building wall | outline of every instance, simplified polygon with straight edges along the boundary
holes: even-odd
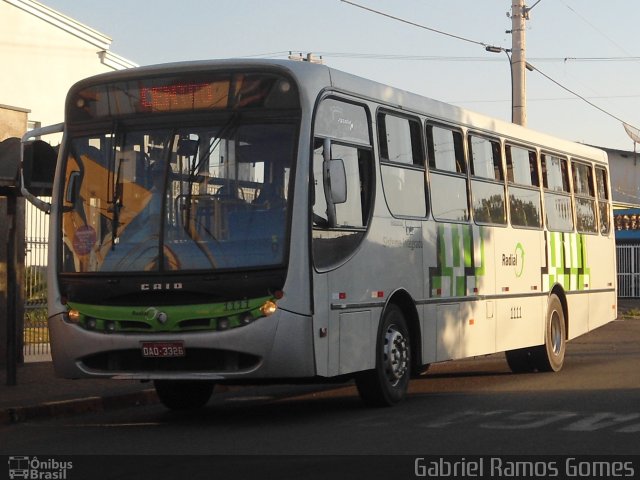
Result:
[[[88,76],[134,65],[124,59],[108,54],[111,39],[37,2],[30,0],[0,0],[0,96],[0,104],[11,105],[30,110],[29,121],[40,122],[42,126],[62,122],[66,93],[73,83]],[[122,61],[108,61],[114,59]]]
[[[75,82],[92,75],[134,66],[131,62],[110,52],[110,38],[34,0],[0,0],[0,141],[13,137],[21,137],[28,128],[28,124],[45,126],[62,122],[67,91]],[[25,264],[25,228],[29,237],[36,222],[30,221],[25,224],[25,202],[23,198],[15,198],[13,192],[0,192],[0,245],[6,247],[10,237],[15,240],[15,250],[7,255],[7,248],[0,249],[0,294],[0,365],[7,364],[7,378],[15,382],[15,361],[23,361],[23,340]],[[15,324],[16,337],[11,339],[7,334],[8,326]],[[15,274],[9,278],[7,264],[15,265]],[[43,140],[56,143],[58,136]],[[8,362],[8,352],[16,354]],[[29,204],[28,211],[36,212]],[[34,262],[28,255],[26,261]],[[41,232],[46,240],[46,232]]]
[[[0,104],[0,142],[1,142],[11,137],[18,137],[22,135],[26,129],[29,110],[16,108],[9,106]]]
[[[612,197],[614,204],[633,205],[640,205],[640,153],[635,154],[631,150],[630,152],[610,149],[605,149],[608,155],[610,167],[611,182],[612,190]]]

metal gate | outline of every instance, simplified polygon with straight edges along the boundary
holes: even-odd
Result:
[[[636,298],[640,297],[640,245],[616,245],[617,253],[618,297]]]
[[[41,361],[50,359],[50,350],[47,323],[47,291],[46,278],[48,246],[48,226],[49,216],[27,202],[25,206],[25,277],[24,286],[25,312],[23,337],[24,341],[24,353],[25,361]],[[50,201],[50,199],[43,198],[43,200]]]

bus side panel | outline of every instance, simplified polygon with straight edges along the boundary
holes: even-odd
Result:
[[[484,302],[468,299],[480,296],[495,296],[496,267],[494,260],[495,244],[492,228],[473,225],[438,222],[428,222],[425,229],[424,248],[425,271],[428,276],[429,281],[425,288],[425,296],[438,306],[427,310],[429,316],[425,319],[424,326],[429,331],[430,322],[436,322],[435,356],[437,361],[493,352],[495,347],[495,318],[491,307]],[[433,347],[433,340],[425,336],[423,340],[424,359],[426,363],[432,358],[430,352]]]
[[[425,221],[422,225],[423,263],[424,279],[423,298],[428,299],[432,298],[433,289],[433,271],[437,268],[438,248],[438,238],[437,236],[438,224],[432,221]],[[438,342],[437,313],[436,304],[430,303],[425,303],[422,313],[423,313],[421,325],[422,339],[422,363],[427,364],[432,363],[437,361],[437,346]]]
[[[462,322],[460,312],[461,308],[459,303],[454,303],[450,304],[445,304],[437,305],[436,309],[437,329],[437,349],[436,360],[439,361],[461,358],[462,356],[460,339],[462,335]]]
[[[329,376],[329,362],[331,339],[330,333],[332,336],[334,331],[329,331],[330,307],[330,303],[324,299],[329,298],[328,289],[328,279],[326,274],[322,274],[314,273],[313,284],[314,311],[312,323],[313,325],[312,331],[316,366],[316,374],[320,376]],[[320,332],[327,332],[321,334]]]
[[[501,297],[497,302],[496,352],[541,344],[545,319],[546,298],[542,293],[542,275],[541,268],[544,256],[544,232],[540,230],[508,228],[492,228],[495,248],[496,282],[496,295]]]
[[[567,338],[572,339],[583,334],[588,332],[588,328],[590,315],[590,311],[593,305],[590,305],[591,301],[591,294],[575,294],[567,293],[567,307],[569,316]]]
[[[494,299],[480,302],[467,302],[461,306],[461,358],[486,354],[495,352],[496,344],[496,323],[495,304]]]
[[[591,314],[589,318],[589,330],[592,330],[607,323],[616,319],[617,315],[617,298],[615,292],[596,292],[589,295],[590,298]]]
[[[342,313],[339,314],[339,356],[340,360],[339,365],[339,374],[345,374],[370,368],[370,360],[372,355],[373,346],[371,342],[361,340],[371,338],[371,330],[373,330],[373,323],[371,320],[371,311],[367,310],[362,311]]]
[[[614,320],[617,316],[617,299],[615,289],[617,279],[614,236],[611,232],[610,237],[602,236],[593,236],[588,238],[588,252],[593,252],[587,259],[591,269],[590,290],[599,290],[590,294],[591,315],[589,316],[588,331]]]
[[[423,321],[421,322],[422,334],[422,363],[426,365],[437,361],[437,343],[438,339],[437,330],[437,310],[435,304],[429,304],[424,306],[423,315]]]
[[[496,332],[496,320],[493,300],[479,302],[469,301],[460,303],[442,304],[436,306],[437,335],[436,350],[436,361],[442,361],[486,354],[495,352]]]
[[[544,340],[544,331],[546,304],[546,297],[535,296],[520,298],[506,298],[499,300],[497,308],[498,312],[496,335],[496,351],[503,351],[543,344]]]

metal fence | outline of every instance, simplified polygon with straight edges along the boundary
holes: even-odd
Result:
[[[636,298],[640,297],[640,243],[633,245],[617,245],[617,260],[618,296],[628,298]]]
[[[25,361],[47,360],[50,354],[50,350],[47,323],[47,293],[46,278],[48,246],[48,215],[27,203],[25,207],[26,216],[25,221],[25,273],[24,290],[25,306],[24,331],[23,336]]]

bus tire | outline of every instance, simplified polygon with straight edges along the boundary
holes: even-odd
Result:
[[[204,407],[212,395],[215,384],[211,381],[187,380],[154,380],[154,386],[157,394],[162,404],[171,410],[181,411],[198,409]]]
[[[375,369],[362,372],[356,376],[356,384],[359,394],[366,405],[374,407],[385,407],[394,405],[405,398],[407,391],[411,373],[411,353],[409,331],[403,313],[398,306],[391,304],[385,309],[378,335],[376,347],[376,365]]]
[[[506,351],[505,354],[508,365],[513,373],[530,373],[535,371],[536,367],[534,360],[532,357],[532,353],[530,348],[523,348],[514,350]]]
[[[541,372],[558,372],[563,366],[566,349],[566,327],[564,311],[561,302],[557,295],[553,294],[549,297],[549,301],[545,329],[545,340],[544,344],[534,348],[532,354],[537,370]]]

